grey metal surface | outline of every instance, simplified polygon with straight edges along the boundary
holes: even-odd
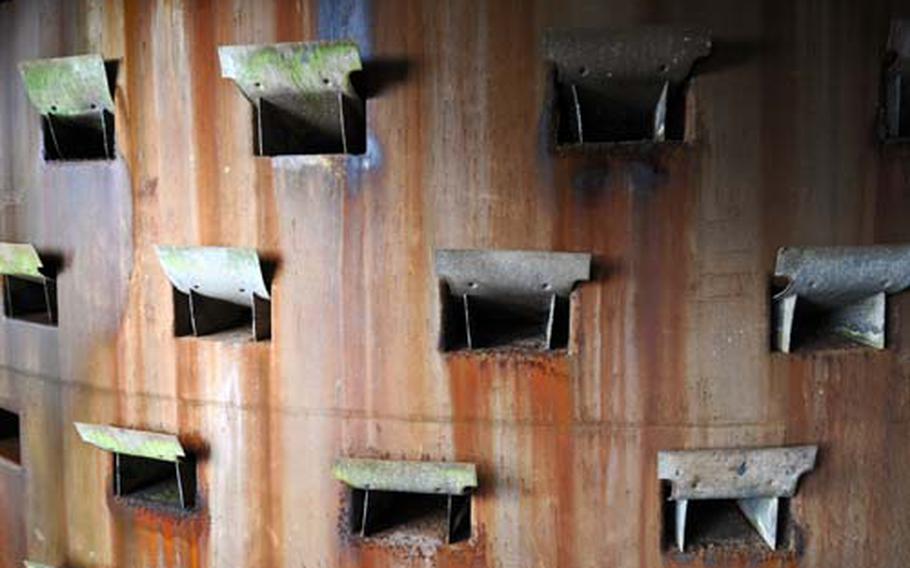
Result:
[[[658,453],[658,478],[671,483],[671,499],[735,499],[761,497],[789,497],[795,494],[798,480],[802,474],[813,469],[817,451],[817,445],[770,448],[746,449],[719,449],[676,451],[662,451]]]
[[[680,82],[688,76],[694,61],[710,54],[711,44],[710,36],[703,30],[673,26],[656,26],[617,30],[582,29],[570,30],[548,30],[544,41],[546,57],[556,65],[559,81],[577,84],[597,83],[618,78],[634,78],[651,81]]]
[[[449,287],[451,294],[485,297],[527,295],[557,295],[568,296],[576,283],[590,279],[591,254],[584,253],[489,250],[457,250],[443,249],[436,251],[435,258],[436,273]]]
[[[830,332],[873,347],[882,348],[885,343],[885,295],[900,292],[910,286],[910,245],[883,245],[879,246],[844,247],[781,248],[778,252],[774,275],[787,281],[786,287],[774,296],[774,307],[776,318],[775,349],[788,353],[792,345],[794,320],[798,303],[804,301],[830,312]]]
[[[259,260],[258,254],[255,249],[222,247],[187,247],[158,245],[156,249],[161,264],[173,286],[183,294],[194,293],[251,308],[254,306],[254,296],[263,299],[269,299],[270,295],[265,283]]]
[[[120,428],[106,425],[88,424],[76,422],[74,425],[82,440],[103,450],[115,453],[175,462],[186,455],[182,445],[175,435],[153,432]]]
[[[343,458],[337,460],[333,468],[333,473],[336,478],[353,488],[369,490],[390,491],[436,494],[463,495],[477,487],[477,476],[475,464],[458,462],[434,462]]]

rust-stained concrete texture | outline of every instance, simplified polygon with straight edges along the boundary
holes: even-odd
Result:
[[[888,350],[785,355],[770,353],[768,285],[776,248],[783,245],[848,245],[910,241],[910,149],[879,144],[874,136],[882,62],[890,18],[910,15],[907,3],[880,0],[666,1],[170,0],[11,0],[0,8],[0,241],[28,242],[65,260],[58,279],[60,328],[0,321],[0,405],[22,412],[22,468],[0,467],[0,567],[18,567],[23,559],[76,568],[375,567],[639,567],[668,565],[901,567],[910,564],[910,330],[910,299],[896,297],[890,305]],[[539,47],[545,28],[675,22],[714,30],[714,55],[696,66],[691,126],[697,142],[648,152],[551,154],[548,71]],[[821,447],[817,468],[805,477],[791,505],[800,530],[792,551],[663,555],[661,547],[661,500],[655,460],[659,449],[816,443]],[[595,255],[595,277],[576,292],[570,354],[441,354],[437,351],[440,301],[432,261],[434,248],[491,248],[590,251]],[[220,77],[216,46],[349,37],[360,43],[367,71],[368,153],[359,157],[254,159],[251,108],[232,82]],[[345,489],[331,474],[332,463],[341,456],[477,462],[480,488],[474,502],[474,539],[449,548],[387,546],[350,539],[341,528]],[[153,252],[156,244],[254,247],[274,261],[272,341],[242,343],[173,337],[171,287]],[[121,59],[116,91],[117,161],[74,164],[43,162],[38,114],[28,103],[15,66],[21,60],[91,52]],[[199,456],[200,510],[189,517],[131,508],[111,497],[111,457],[78,439],[73,420],[174,433]]]

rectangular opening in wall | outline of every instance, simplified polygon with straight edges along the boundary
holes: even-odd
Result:
[[[61,259],[56,255],[46,254],[39,255],[33,246],[27,244],[11,243],[0,243],[0,273],[3,283],[4,315],[8,318],[46,325],[57,325],[58,317],[56,277],[62,263]]]
[[[816,445],[775,448],[692,450],[682,451],[662,451],[658,453],[658,471],[662,492],[663,546],[667,550],[690,552],[701,549],[720,548],[750,550],[787,550],[791,548],[790,499],[795,495],[799,478],[814,467],[817,450]]]
[[[471,533],[471,501],[469,496],[461,496],[353,489],[351,493],[353,514],[351,520],[352,531],[364,537],[399,537],[428,538],[442,542],[454,543],[470,539]]]
[[[477,484],[476,470],[473,464],[449,462],[423,462],[359,459],[342,459],[335,463],[334,475],[348,486],[350,495],[349,524],[353,533],[366,538],[389,538],[397,541],[455,543],[470,540],[472,532],[471,511],[471,495]]]
[[[905,141],[910,140],[910,20],[892,20],[883,75],[882,98],[882,137],[887,141]]]
[[[883,245],[858,247],[786,247],[778,251],[772,287],[772,324],[774,349],[782,352],[827,350],[861,346],[882,349],[886,343],[885,332],[887,296],[904,291],[910,284],[910,245]]]
[[[720,548],[763,551],[769,548],[760,533],[741,509],[735,499],[705,499],[688,501],[687,519],[685,525],[684,552],[691,552],[703,549]],[[789,521],[789,499],[780,499],[778,507],[774,549],[779,551],[790,549],[791,533]],[[665,532],[663,540],[666,548],[672,550],[678,550],[675,543],[674,504],[671,500],[665,507]]]
[[[30,100],[40,113],[43,135],[44,155],[46,160],[86,160],[113,159],[115,155],[114,103],[113,99],[118,63],[114,61],[105,62],[99,55],[79,56],[39,60],[20,63],[20,69]]]
[[[506,348],[524,350],[564,349],[569,342],[571,293],[576,282],[587,280],[590,275],[590,255],[579,253],[550,253],[527,251],[469,251],[441,250],[436,252],[436,270],[441,279],[442,308],[440,344],[443,350]]]
[[[366,148],[366,107],[351,79],[352,74],[360,72],[362,67],[357,45],[349,41],[331,42],[291,43],[253,46],[221,46],[219,52],[223,76],[232,79],[253,106],[254,153],[263,156],[322,154],[362,154]]]
[[[0,408],[0,458],[9,462],[17,465],[21,464],[20,418],[18,414],[14,412]]]
[[[711,40],[704,32],[670,27],[646,27],[622,31],[586,30],[549,31],[545,37],[546,54],[555,67],[555,101],[554,116],[557,145],[568,145],[608,143],[681,141],[685,138],[686,102],[689,76],[694,62],[710,53]]]
[[[89,424],[76,422],[74,425],[81,439],[86,443],[112,454],[114,494],[131,502],[149,506],[189,510],[195,507],[197,494],[196,477],[196,460],[194,455],[185,451],[177,437],[171,434],[121,428],[107,425]]]
[[[215,339],[247,339],[262,340],[270,337],[270,297],[265,268],[271,273],[269,265],[263,267],[255,250],[242,248],[157,246],[160,261],[173,287],[175,335],[209,336]]]
[[[117,495],[142,504],[183,509],[187,510],[195,507],[196,491],[195,458],[190,454],[175,462],[131,455],[115,453],[115,491]]]

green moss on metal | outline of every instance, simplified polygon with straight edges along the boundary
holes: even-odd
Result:
[[[337,479],[354,488],[363,489],[420,493],[462,494],[478,486],[475,464],[451,462],[427,462],[360,459],[340,459],[334,464],[333,473]]]
[[[36,251],[33,246],[27,244],[9,243],[0,243],[0,274],[38,280],[43,280],[44,278],[39,269],[42,267],[42,263]]]
[[[83,441],[106,451],[168,461],[176,461],[182,457],[186,457],[182,446],[175,436],[166,434],[125,429],[108,426],[76,423],[75,426]]]
[[[357,45],[350,42],[318,42],[314,43],[282,44],[255,46],[226,46],[219,49],[224,76],[233,78],[250,98],[288,91],[303,93],[323,92],[340,90],[355,95],[349,79],[349,73],[362,69]]]
[[[98,54],[72,57],[39,60],[20,63],[20,71],[30,100],[42,114],[53,114],[63,116],[76,116],[104,109],[113,112],[113,105],[103,60]]]

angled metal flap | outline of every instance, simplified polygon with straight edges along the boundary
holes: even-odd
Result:
[[[685,451],[662,451],[658,453],[658,478],[672,483],[671,498],[675,500],[698,499],[735,499],[765,497],[792,497],[795,493],[799,477],[814,468],[817,451],[817,445],[773,448],[743,449],[720,449]]]
[[[462,495],[477,487],[476,464],[456,462],[429,462],[342,458],[335,462],[333,470],[335,478],[356,489],[434,494]]]
[[[590,276],[591,255],[586,253],[488,250],[452,250],[442,249],[435,252],[435,264],[437,275],[446,282],[453,294],[461,295],[468,294],[476,296],[495,295],[535,294],[569,296],[576,282],[589,280]]]
[[[173,286],[182,293],[189,295],[191,291],[197,294],[253,308],[253,295],[263,299],[270,299],[269,292],[266,286],[261,268],[258,254],[255,249],[226,247],[191,247],[158,245],[156,249],[161,264]]]
[[[38,282],[43,282],[47,279],[39,270],[44,266],[35,248],[31,244],[8,243],[0,243],[0,274],[7,276],[12,276]]]
[[[350,81],[350,73],[361,70],[362,65],[357,45],[350,41],[327,42],[286,43],[265,45],[222,46],[218,48],[223,77],[233,79],[247,98],[254,102],[262,98],[279,97],[292,94],[341,92],[351,97],[358,97]]]
[[[111,426],[79,423],[74,424],[82,440],[103,450],[116,453],[167,461],[175,462],[186,455],[184,449],[176,436],[168,434],[120,428]]]
[[[106,110],[113,113],[114,107],[103,59],[98,54],[69,57],[37,60],[20,63],[19,68],[30,100],[42,115],[77,116]]]
[[[556,65],[558,81],[580,85],[601,85],[614,81],[630,80],[679,83],[688,76],[695,61],[708,55],[711,49],[711,38],[705,31],[671,26],[659,27],[655,26],[621,30],[580,29],[576,30],[549,30],[544,39],[546,57]]]
[[[776,295],[776,299],[794,295],[803,297],[818,305],[831,306],[866,298],[882,292],[892,294],[910,287],[910,245],[882,246],[788,248],[779,248],[775,269],[775,276],[785,278],[789,281],[785,290]]]

